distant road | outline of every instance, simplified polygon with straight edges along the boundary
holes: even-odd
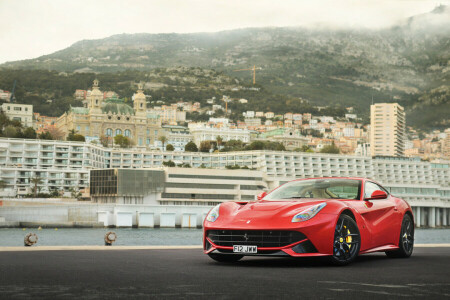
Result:
[[[346,267],[335,267],[317,259],[245,258],[236,264],[222,264],[214,262],[202,253],[201,249],[138,250],[127,250],[123,249],[112,251],[91,250],[29,251],[0,251],[0,299],[39,298],[123,298],[161,299],[172,298],[239,299],[283,298],[287,299],[338,298],[344,299],[401,298],[412,297],[432,299],[450,298],[450,247],[421,247],[415,249],[411,259],[389,259],[383,254],[361,255],[356,262]]]

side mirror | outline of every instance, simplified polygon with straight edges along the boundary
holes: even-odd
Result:
[[[266,193],[265,191],[257,195],[257,200],[261,200],[267,195],[267,191]]]
[[[386,199],[388,197],[387,193],[381,190],[375,190],[371,195],[369,198],[365,198],[365,200],[384,199]]]

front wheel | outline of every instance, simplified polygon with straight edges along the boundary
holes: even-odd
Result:
[[[227,254],[221,254],[211,253],[207,255],[209,256],[209,257],[219,262],[228,262],[226,263],[236,262],[243,258],[243,255]]]
[[[413,251],[414,241],[414,225],[412,220],[410,216],[406,214],[403,219],[402,224],[399,242],[399,249],[394,251],[389,251],[385,252],[388,257],[397,258],[406,258],[410,257]]]
[[[359,253],[360,247],[360,233],[358,227],[356,223],[352,218],[347,215],[341,215],[338,220],[336,225],[334,238],[333,245],[333,254],[330,258],[331,263],[338,265],[346,265],[350,263],[355,260]]]

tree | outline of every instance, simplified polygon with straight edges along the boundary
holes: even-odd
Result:
[[[223,139],[220,135],[216,137],[217,146],[220,151],[221,147],[221,146],[223,142]]]
[[[170,160],[166,162],[165,160],[162,164],[165,166],[170,167],[174,167],[177,165],[172,161]]]
[[[3,131],[3,136],[12,138],[15,137],[16,137],[18,131],[17,128],[11,125],[7,125]]]
[[[38,135],[38,139],[49,140],[53,140],[53,137],[49,131],[44,131],[46,132],[43,132]]]
[[[253,142],[249,145],[244,148],[247,150],[261,150],[265,149],[265,145],[264,142],[260,141],[255,141]]]
[[[162,143],[162,148],[164,151],[165,147],[165,143],[167,142],[167,137],[165,136],[161,136],[157,139]]]
[[[295,151],[299,152],[315,152],[307,145],[302,145],[302,147],[301,148],[296,148]],[[298,151],[296,150],[298,149]]]
[[[172,144],[168,144],[166,147],[166,151],[174,151],[174,146]]]
[[[224,148],[223,147],[222,151],[241,151],[243,147],[243,142],[240,140],[228,140],[230,141],[226,142]]]
[[[188,152],[198,152],[198,149],[196,145],[193,141],[191,141],[185,145],[185,151]]]
[[[333,141],[332,145],[328,145],[322,148],[320,152],[323,153],[339,154],[340,152],[339,148],[336,146],[334,142]]]
[[[36,197],[38,188],[38,185],[43,183],[43,181],[40,177],[36,176],[32,178],[31,177],[30,181],[33,185],[33,196]]]
[[[79,200],[80,200],[80,199],[82,195],[82,193],[76,188],[70,188],[71,196],[71,197],[76,199]]]
[[[108,147],[110,143],[111,137],[108,137],[104,135],[103,134],[100,138],[100,142],[103,147]]]
[[[24,131],[23,129],[23,138],[30,139],[36,139],[36,137],[37,135],[35,130],[31,127],[27,127]]]
[[[68,133],[70,134],[67,137],[67,141],[76,141],[85,142],[85,137],[83,135],[79,134]]]
[[[59,129],[54,126],[51,126],[47,128],[47,131],[51,134],[52,138],[52,139],[57,140],[62,140],[64,136],[64,132],[63,134]]]
[[[200,149],[199,147],[200,152],[210,152],[211,148],[212,148],[212,144],[211,141],[202,141],[200,145]]]
[[[122,148],[127,148],[131,146],[131,140],[129,138],[122,135],[116,135],[114,138],[114,143],[118,145]]]

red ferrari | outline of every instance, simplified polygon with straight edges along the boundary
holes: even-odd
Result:
[[[360,254],[383,251],[390,257],[408,257],[412,254],[414,241],[414,223],[412,210],[407,202],[390,194],[386,189],[373,180],[362,178],[311,178],[292,181],[280,186],[269,193],[260,193],[257,201],[243,202],[227,202],[216,206],[209,212],[204,222],[203,244],[205,253],[215,260],[222,262],[232,262],[240,260],[244,256],[283,256],[298,257],[327,256],[334,264],[343,265],[350,263]]]

